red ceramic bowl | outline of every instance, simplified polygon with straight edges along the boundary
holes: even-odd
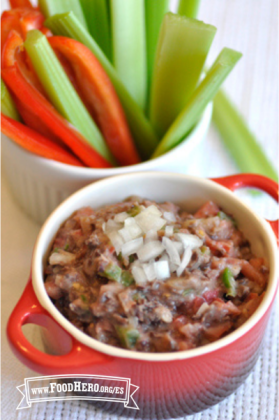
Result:
[[[259,188],[278,200],[278,186],[273,180],[257,175],[237,175],[211,180],[170,173],[147,172],[115,177],[100,181],[86,187],[74,194],[58,207],[47,220],[41,230],[35,246],[32,264],[32,275],[21,298],[9,319],[7,331],[9,342],[14,353],[25,365],[43,375],[84,374],[103,375],[130,378],[132,383],[140,387],[136,399],[140,409],[139,416],[149,418],[170,418],[198,412],[219,402],[234,391],[246,378],[255,364],[259,355],[264,334],[278,285],[276,259],[278,231],[278,224],[260,218],[233,194],[233,190],[246,186]],[[142,353],[118,348],[99,342],[83,333],[62,316],[52,303],[45,290],[43,280],[43,267],[53,239],[61,223],[77,209],[86,205],[98,207],[111,203],[118,202],[132,194],[138,195],[159,201],[169,200],[177,203],[189,211],[193,211],[210,198],[235,217],[239,226],[251,243],[253,252],[269,260],[270,274],[267,290],[263,300],[258,308],[248,321],[235,331],[218,341],[196,349],[170,353]],[[22,324],[34,323],[44,327],[44,338],[47,354],[41,352],[32,346],[22,333]]]

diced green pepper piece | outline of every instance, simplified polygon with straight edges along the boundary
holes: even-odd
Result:
[[[209,251],[209,248],[206,246],[202,246],[200,249],[202,254],[204,254]]]
[[[106,159],[113,163],[114,159],[110,151],[107,146],[103,137],[97,126],[77,93],[59,61],[44,35],[38,30],[33,30],[28,32],[26,40],[24,45],[39,78],[50,100],[60,114],[70,122],[84,137],[93,148],[97,151]]]
[[[131,285],[135,282],[133,277],[131,273],[128,271],[122,271],[121,280],[121,284],[126,287],[130,286]]]
[[[111,9],[112,41],[113,49],[113,62],[120,79],[130,94],[141,108],[145,109],[146,102],[147,86],[146,51],[145,24],[145,17],[144,0],[111,0]]]
[[[20,115],[19,114],[16,108],[16,106],[4,82],[1,77],[1,112],[5,115],[15,120],[20,121],[21,121]]]
[[[110,31],[109,10],[108,4],[106,0],[80,0],[83,11],[84,16],[86,20],[89,31],[92,36],[106,55],[110,62],[112,57],[111,44],[111,35]]]
[[[84,15],[79,1],[77,0],[39,0],[38,2],[40,9],[46,18],[55,15],[59,13],[63,13],[67,12],[72,11],[83,25],[87,28],[87,24]]]
[[[155,60],[154,71],[152,80],[150,110],[150,119],[159,137],[163,136],[179,114],[187,104],[199,81],[203,67],[211,45],[216,32],[216,28],[203,22],[168,12],[164,17],[159,36]]]
[[[188,16],[186,17],[193,18],[197,18],[200,4],[200,0],[179,0],[178,9],[178,13],[181,15]]]
[[[195,291],[193,290],[195,289],[190,289],[192,288],[188,289],[185,289],[182,294],[184,295],[182,296],[186,296]]]
[[[130,217],[134,217],[138,215],[141,211],[141,210],[140,206],[135,206],[133,207],[128,210],[127,209],[127,213]]]
[[[127,287],[134,283],[134,279],[132,275],[129,271],[123,270],[118,265],[111,263],[109,263],[104,270],[104,271],[98,273],[99,275],[108,279],[109,280],[115,281],[122,284],[123,286]]]
[[[223,82],[229,74],[243,54],[228,48],[224,48],[219,55],[216,60],[207,73],[205,77],[193,93],[184,108],[169,129],[152,156],[153,158],[158,157],[177,145],[178,143],[184,139],[199,119],[208,103],[213,99]]]
[[[250,130],[242,116],[222,89],[217,94],[214,100],[213,117],[213,122],[220,133],[221,139],[241,171],[247,173],[255,173],[263,175],[273,179],[278,182],[278,174],[269,160],[260,144],[258,142],[254,135]]]
[[[118,265],[111,263],[109,264],[108,264],[103,272],[99,272],[98,274],[103,277],[105,277],[109,280],[111,280],[116,281],[120,283],[121,282],[122,270]]]
[[[117,326],[116,329],[118,335],[122,345],[125,348],[131,349],[135,347],[137,341],[140,335],[139,331],[132,327],[127,327]]]
[[[80,297],[85,304],[87,301],[87,299],[85,295],[81,294]]]
[[[89,33],[77,19],[73,12],[56,15],[46,20],[44,24],[56,35],[66,36],[77,40],[89,48],[100,62],[110,79],[122,104],[135,142],[142,159],[148,159],[158,144],[158,140],[153,128],[136,102],[129,93],[121,81],[116,71],[101,49]]]
[[[223,283],[227,290],[227,291],[226,295],[229,296],[235,297],[236,295],[236,283],[231,271],[228,267],[226,267],[223,272],[222,275],[222,279]]]

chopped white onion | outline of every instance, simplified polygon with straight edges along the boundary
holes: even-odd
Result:
[[[134,219],[135,218],[130,217],[125,220],[124,225],[125,227],[119,230],[120,235],[121,235],[125,242],[127,242],[142,236],[143,232]]]
[[[169,226],[169,225],[165,227],[165,236],[169,237],[173,235],[174,231],[174,227],[173,226]]]
[[[115,222],[113,219],[109,219],[105,225],[105,229],[103,228],[105,233],[113,231],[113,230],[117,230],[121,229],[122,225],[122,224]]]
[[[169,264],[169,258],[166,252],[164,252],[160,258],[159,261],[167,261]]]
[[[152,213],[147,212],[143,211],[134,218],[136,222],[140,227],[143,231],[146,234],[149,230],[153,230],[157,231],[161,229],[166,223],[166,221],[160,217]]]
[[[115,249],[115,250],[118,255],[121,251],[122,247],[124,243],[124,242],[122,238],[117,231],[111,231],[106,233]]]
[[[58,252],[54,252],[50,255],[49,260],[49,264],[52,265],[61,265],[63,266],[72,263],[75,259],[76,258],[75,254],[70,253],[62,250],[63,251]]]
[[[175,263],[170,262],[170,259],[168,255],[164,252],[162,256],[159,260],[160,261],[167,261],[169,265],[169,268],[171,273],[175,272],[178,267],[178,264],[173,264]]]
[[[171,212],[167,212],[166,210],[163,214],[164,219],[165,219],[170,222],[176,222],[176,218],[174,214]]]
[[[195,315],[195,319],[196,317],[199,318],[206,312],[209,307],[208,303],[206,302],[204,302],[200,307]]]
[[[148,262],[150,263],[142,264],[142,266],[144,271],[147,277],[148,281],[152,281],[156,279],[156,273],[155,269],[154,262]]]
[[[168,323],[172,322],[173,318],[171,311],[166,307],[162,305],[158,307],[154,311],[156,314],[163,322]]]
[[[126,213],[128,212],[122,212],[117,214],[116,214],[114,218],[114,221],[120,223],[122,223],[130,216]]]
[[[170,272],[173,273],[177,270],[178,266],[177,264],[171,263],[169,264],[170,270]]]
[[[139,237],[141,238],[137,238],[123,244],[121,250],[123,256],[126,257],[127,257],[137,252],[139,248],[143,245],[143,237]]]
[[[148,231],[145,236],[145,241],[146,243],[152,241],[154,241],[158,240],[158,235],[156,230],[152,229]]]
[[[152,214],[159,217],[163,215],[162,214],[160,210],[154,205],[149,205],[151,206],[146,207],[144,211],[146,213]]]
[[[157,261],[159,262],[155,262],[154,265],[155,269],[156,277],[158,280],[162,280],[170,277],[170,272],[169,265],[167,261]]]
[[[177,269],[176,271],[177,273],[178,278],[183,272],[189,263],[191,259],[192,255],[192,252],[190,247],[186,247],[186,248],[183,255],[181,263]]]
[[[164,250],[164,247],[161,241],[152,241],[147,243],[146,243],[138,250],[137,254],[139,259],[143,262],[148,262],[150,259],[158,257]]]
[[[172,240],[173,244],[177,250],[180,256],[183,252],[184,248],[182,243],[180,242],[173,241]]]
[[[163,237],[162,242],[165,247],[168,254],[170,258],[170,262],[175,264],[180,265],[180,261],[181,262],[179,254],[175,246],[172,241],[168,238],[167,237]]]
[[[138,266],[133,264],[132,267],[132,274],[134,278],[137,285],[142,286],[146,284],[147,280],[147,278],[143,269],[144,268],[142,268]]]
[[[201,247],[203,244],[203,242],[198,236],[190,234],[180,233],[175,234],[175,236],[178,239],[183,243],[184,247],[189,247],[192,249]]]

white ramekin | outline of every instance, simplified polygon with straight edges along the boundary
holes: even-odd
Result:
[[[19,205],[26,213],[39,223],[43,223],[49,214],[65,199],[70,195],[79,189],[97,180],[111,176],[128,173],[154,170],[156,171],[161,170],[173,172],[180,172],[187,173],[187,164],[189,161],[191,151],[202,142],[208,130],[210,124],[212,112],[212,102],[207,107],[201,119],[193,130],[181,144],[161,157],[137,165],[108,169],[101,169],[81,168],[38,157],[26,151],[2,134],[2,147],[3,165],[12,194]]]

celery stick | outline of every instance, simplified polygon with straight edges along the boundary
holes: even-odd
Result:
[[[183,15],[190,18],[197,18],[198,13],[200,4],[200,0],[179,0],[178,9],[178,13],[181,15]]]
[[[164,18],[160,32],[153,75],[151,93],[150,116],[152,124],[160,137],[162,137],[186,104],[194,90],[199,80],[207,55],[216,32],[216,28],[199,21],[191,19],[171,13],[167,13]]]
[[[145,26],[145,17],[144,0],[111,0],[111,7],[112,33],[113,55],[113,63],[121,81],[141,108],[144,109],[146,104],[147,86],[146,51]]]
[[[21,119],[14,102],[4,82],[1,77],[1,112],[5,115],[15,120],[20,121],[21,121]]]
[[[73,11],[82,24],[87,28],[87,24],[84,15],[79,1],[77,0],[38,0],[38,4],[40,9],[45,17],[47,18],[54,15],[59,13],[63,13],[71,11]]]
[[[158,143],[158,141],[151,125],[144,115],[140,108],[128,92],[120,80],[114,68],[89,33],[83,27],[72,12],[54,16],[45,21],[45,25],[56,35],[63,35],[77,40],[89,48],[100,62],[112,82],[124,109],[132,133],[137,147],[142,159],[147,159],[155,149]]]
[[[106,0],[80,0],[80,1],[87,24],[90,33],[106,55],[110,61],[112,56],[111,47],[111,38],[110,29],[109,14],[108,5]]]
[[[147,59],[147,64],[148,86],[148,96],[149,96],[153,71],[154,64],[156,51],[159,35],[160,28],[163,20],[164,14],[168,12],[169,0],[160,0],[158,3],[158,0],[145,0],[145,8],[146,30],[146,37]]]
[[[226,78],[240,58],[241,58],[242,54],[234,50],[228,48],[224,48],[219,55],[214,63],[209,70],[206,76],[194,92],[182,111],[166,133],[152,157],[154,158],[163,154],[178,144],[189,132],[197,122],[206,106],[214,97],[222,83]]]
[[[250,131],[243,118],[229,99],[224,92],[220,90],[215,97],[214,101],[213,116],[213,121],[221,136],[222,140],[241,171],[246,172],[257,173],[271,178],[278,181],[278,175],[251,131]]]
[[[50,100],[60,114],[64,116],[74,127],[78,129],[88,142],[105,158],[111,162],[115,162],[98,128],[72,85],[58,59],[49,44],[46,37],[38,30],[28,31],[25,47],[37,74],[48,95]]]

